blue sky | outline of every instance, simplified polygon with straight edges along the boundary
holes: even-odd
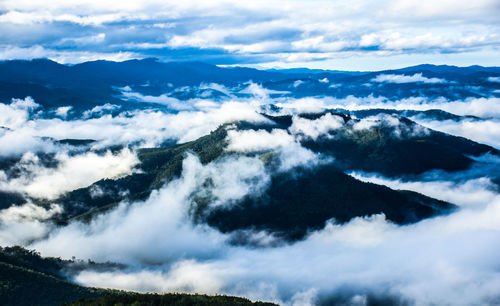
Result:
[[[91,0],[69,1],[0,0],[0,59],[31,58],[45,57],[64,63],[74,63],[98,59],[123,60],[134,58],[157,57],[162,60],[197,60],[222,65],[243,65],[257,67],[302,67],[351,70],[374,70],[400,67],[423,63],[448,64],[463,66],[477,64],[488,66],[500,66],[500,0],[455,1],[445,0],[311,1],[159,1],[155,0],[135,1],[126,0],[114,1]]]

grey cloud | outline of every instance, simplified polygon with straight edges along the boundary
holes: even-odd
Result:
[[[497,16],[500,9],[491,1],[481,1],[473,5],[463,2],[430,3],[426,1],[382,1],[375,3],[360,2],[354,5],[345,1],[329,2],[320,1],[276,3],[258,1],[251,4],[229,3],[225,1],[184,3],[149,1],[145,3],[103,7],[93,1],[85,1],[77,9],[58,3],[42,7],[7,1],[3,13],[0,17],[0,26],[7,33],[16,33],[3,37],[3,47],[10,46],[14,48],[42,46],[48,51],[43,55],[61,60],[65,58],[72,62],[80,62],[83,58],[53,55],[70,51],[95,53],[93,57],[104,56],[108,53],[128,52],[138,57],[146,57],[154,54],[164,59],[186,59],[186,51],[202,60],[211,60],[217,64],[238,63],[266,63],[278,61],[303,62],[328,59],[332,57],[354,57],[356,53],[378,57],[408,52],[426,54],[431,57],[437,52],[460,53],[479,50],[485,52],[499,45]],[[98,43],[88,38],[94,37],[104,32],[105,39]],[[154,26],[169,23],[168,27]],[[81,33],[77,38],[73,33]]]

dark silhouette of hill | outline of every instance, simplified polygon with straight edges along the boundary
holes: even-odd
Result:
[[[278,233],[288,239],[298,239],[310,230],[321,228],[327,220],[334,218],[344,223],[355,217],[384,213],[389,220],[399,224],[406,224],[454,210],[453,205],[411,192],[392,190],[386,187],[359,181],[344,173],[351,170],[376,172],[392,177],[410,177],[432,170],[456,171],[468,169],[474,161],[468,156],[478,156],[486,153],[499,154],[494,148],[465,139],[434,131],[413,135],[413,130],[420,128],[417,124],[403,117],[397,117],[400,123],[398,127],[382,125],[365,130],[354,130],[350,127],[358,121],[345,114],[334,114],[344,118],[345,126],[315,140],[305,137],[301,141],[303,146],[325,156],[334,156],[335,162],[311,168],[299,168],[285,173],[273,172],[279,162],[274,151],[252,152],[247,154],[254,156],[261,156],[272,175],[271,183],[262,195],[250,195],[228,208],[208,209],[211,197],[197,197],[193,217],[196,222],[206,222],[225,232],[251,228],[264,229]],[[99,181],[91,186],[70,192],[56,201],[64,205],[65,209],[58,222],[65,223],[70,219],[89,220],[94,216],[113,207],[125,198],[131,201],[146,199],[152,191],[180,175],[182,170],[182,162],[187,151],[198,155],[202,163],[206,164],[233,153],[227,150],[227,127],[234,126],[238,129],[269,130],[276,128],[288,129],[293,121],[291,116],[267,117],[275,123],[262,125],[240,122],[223,125],[208,135],[187,143],[139,150],[140,172],[116,180],[108,179]],[[92,197],[90,190],[96,187],[106,191],[102,197]],[[302,114],[302,118],[315,119],[325,114]],[[395,129],[401,129],[399,136],[395,136]],[[130,192],[123,198],[124,189]]]
[[[468,67],[421,65],[393,70],[360,73],[341,71],[300,69],[270,70],[259,70],[251,68],[237,67],[226,68],[199,62],[161,62],[153,58],[115,62],[102,60],[83,63],[71,66],[63,65],[46,59],[0,61],[0,101],[7,102],[12,98],[23,98],[29,95],[46,108],[70,105],[76,110],[81,110],[106,103],[125,104],[121,99],[119,87],[129,86],[135,91],[150,95],[168,94],[181,100],[193,98],[200,94],[196,88],[202,83],[218,83],[236,89],[234,95],[244,95],[238,93],[244,82],[251,81],[263,84],[267,88],[282,92],[281,94],[293,97],[316,96],[332,96],[338,98],[344,98],[350,95],[362,97],[372,96],[377,97],[382,96],[391,99],[400,99],[415,96],[431,98],[444,97],[450,99],[462,99],[468,97],[485,97],[498,95],[499,84],[487,81],[489,77],[499,77],[500,68],[475,66]],[[373,79],[382,74],[411,75],[415,73],[422,73],[424,77],[445,80],[441,83],[425,83],[421,82],[403,83],[374,83]],[[183,86],[191,86],[188,92],[175,93],[174,89]],[[224,97],[223,93],[214,91],[215,98]]]

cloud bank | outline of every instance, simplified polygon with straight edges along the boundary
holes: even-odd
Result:
[[[227,243],[229,237],[204,226],[192,225],[186,218],[191,193],[200,186],[207,169],[209,174],[214,165],[201,166],[194,156],[187,156],[182,176],[152,195],[148,200],[128,207],[124,205],[87,225],[76,223],[52,232],[47,240],[42,240],[32,245],[47,255],[56,254],[68,257],[75,255],[81,258],[112,259],[131,264],[129,269],[112,272],[83,271],[75,277],[77,281],[90,285],[153,292],[175,291],[232,294],[293,305],[315,304],[319,302],[340,301],[353,304],[366,302],[375,298],[391,298],[395,301],[422,304],[432,303],[466,305],[473,303],[494,304],[500,298],[495,288],[500,282],[500,273],[496,272],[499,235],[500,200],[497,193],[490,191],[490,183],[484,180],[474,180],[458,184],[453,181],[394,183],[404,187],[410,187],[430,195],[446,191],[442,198],[457,198],[474,189],[463,202],[463,210],[448,216],[438,217],[407,226],[397,226],[387,221],[383,215],[355,219],[342,226],[331,221],[320,231],[310,234],[305,240],[289,245],[267,248],[236,247]],[[256,159],[244,159],[221,160],[218,169],[227,169],[211,173],[221,182],[216,189],[242,187],[243,193],[230,195],[238,197],[249,190],[245,177],[234,177],[235,162],[245,168],[261,163]],[[263,172],[244,171],[249,179]],[[227,192],[215,192],[221,196]]]
[[[313,120],[297,116],[302,111],[318,111],[340,107],[349,110],[381,108],[426,110],[431,109],[449,110],[456,114],[481,116],[480,122],[495,121],[500,115],[499,100],[495,98],[458,101],[418,98],[396,101],[380,98],[271,98],[262,86],[254,85],[248,98],[206,103],[196,99],[188,102],[192,107],[171,113],[156,109],[125,111],[115,115],[105,113],[113,106],[96,107],[81,119],[45,118],[38,113],[36,103],[30,99],[15,100],[10,104],[0,104],[6,115],[0,118],[5,126],[3,133],[26,140],[27,145],[18,149],[16,165],[24,170],[25,176],[16,178],[3,177],[3,189],[17,190],[36,196],[54,197],[62,192],[90,184],[92,180],[129,173],[137,161],[132,149],[158,144],[170,139],[181,144],[207,134],[221,124],[237,120],[247,120],[254,123],[269,124],[268,120],[258,112],[271,101],[282,108],[277,113],[292,114],[292,126],[286,131],[277,129],[238,131],[228,128],[228,156],[204,165],[193,153],[185,156],[181,175],[154,192],[144,201],[119,203],[118,207],[97,217],[89,223],[74,221],[67,226],[56,227],[48,221],[63,210],[56,204],[44,208],[31,203],[0,210],[0,245],[20,244],[36,249],[47,255],[127,263],[127,268],[105,272],[86,270],[74,275],[74,279],[82,284],[148,292],[187,292],[232,294],[290,305],[305,305],[325,303],[364,304],[388,298],[396,303],[460,305],[481,304],[498,304],[500,279],[498,255],[500,243],[500,200],[494,174],[499,163],[492,157],[488,170],[472,168],[462,172],[425,174],[410,180],[392,180],[376,174],[352,173],[353,177],[398,189],[411,190],[461,205],[459,212],[403,226],[391,223],[382,215],[358,217],[343,225],[330,220],[323,229],[310,233],[302,242],[286,243],[266,232],[247,232],[256,243],[251,246],[233,245],[233,234],[223,234],[203,224],[193,223],[190,214],[195,198],[201,196],[209,198],[209,207],[229,206],[245,195],[260,194],[268,185],[271,173],[266,169],[264,160],[258,156],[231,153],[272,152],[280,161],[279,171],[289,171],[300,164],[314,166],[322,162],[334,162],[299,146],[300,138],[318,139],[346,126],[340,116],[327,113]],[[398,127],[400,122],[397,116],[382,115],[361,119],[351,129],[368,129],[380,124]],[[41,137],[95,139],[97,143],[79,151]],[[53,154],[58,164],[46,168],[37,158],[40,152]],[[100,150],[111,145],[127,146],[110,154]],[[74,176],[73,185],[60,184],[70,176]],[[61,187],[50,190],[51,183]],[[416,132],[426,133],[426,128]]]
[[[381,74],[377,76],[371,80],[372,82],[385,83],[394,83],[398,84],[409,83],[421,83],[432,84],[447,83],[447,81],[443,79],[437,78],[428,78],[423,76],[422,73],[416,73],[410,76],[405,75],[387,74]]]

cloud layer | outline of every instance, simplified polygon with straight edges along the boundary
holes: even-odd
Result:
[[[314,120],[297,116],[301,111],[314,112],[337,108],[352,110],[380,108],[425,110],[440,109],[462,115],[474,115],[481,118],[460,118],[453,121],[420,119],[432,128],[446,130],[448,125],[460,126],[472,122],[484,124],[500,118],[499,98],[471,99],[460,101],[420,98],[392,101],[385,98],[271,98],[263,86],[251,83],[245,85],[250,98],[231,98],[221,101],[191,99],[179,108],[176,100],[158,100],[174,109],[154,109],[126,111],[111,115],[105,110],[120,110],[112,105],[104,105],[88,111],[80,118],[70,120],[58,113],[54,118],[44,116],[36,102],[29,98],[0,105],[1,143],[7,145],[8,137],[24,140],[2,152],[2,158],[18,158],[15,163],[23,175],[10,177],[5,172],[0,185],[1,189],[28,193],[33,196],[54,197],[66,191],[87,185],[98,179],[129,173],[137,161],[133,149],[157,145],[167,140],[182,143],[207,134],[223,123],[240,120],[269,125],[269,120],[259,113],[269,102],[279,106],[277,114],[292,114],[292,126],[286,131],[271,126],[267,129],[239,131],[228,125],[228,156],[204,165],[196,155],[186,154],[181,175],[154,192],[145,201],[122,202],[114,209],[97,217],[90,224],[75,221],[58,228],[49,220],[63,210],[56,204],[43,208],[30,202],[0,210],[0,245],[20,244],[36,249],[47,255],[127,263],[127,268],[105,272],[85,270],[73,276],[81,284],[149,292],[187,292],[232,294],[291,305],[306,305],[320,303],[366,304],[375,299],[389,298],[398,303],[455,305],[498,304],[500,280],[498,253],[500,249],[500,201],[497,184],[498,158],[487,156],[478,159],[480,167],[454,173],[425,173],[410,180],[390,179],[377,174],[351,173],[355,178],[399,189],[411,190],[460,205],[459,212],[404,226],[393,224],[382,215],[358,217],[343,225],[330,220],[323,229],[309,234],[304,240],[289,244],[265,232],[245,231],[254,243],[250,246],[233,245],[233,234],[224,234],[206,225],[193,223],[190,214],[196,196],[210,197],[209,207],[234,205],[235,201],[248,194],[260,194],[268,185],[271,173],[265,168],[265,160],[257,156],[231,154],[270,151],[280,160],[280,167],[275,171],[288,171],[299,165],[314,166],[322,162],[334,162],[300,146],[299,139],[316,140],[346,126],[340,116],[327,113]],[[381,124],[394,127],[397,134],[428,133],[426,128],[397,132],[401,123],[398,116],[384,115],[366,117],[349,127],[355,130],[369,129]],[[52,140],[65,138],[98,140],[80,150]],[[470,138],[496,144],[490,129],[476,128]],[[50,167],[38,160],[43,152],[58,162]],[[112,152],[105,149],[114,145],[125,146]],[[152,97],[135,95],[136,100],[148,100]],[[69,178],[71,184],[61,184]]]
[[[428,78],[423,76],[422,73],[416,73],[410,76],[405,75],[387,74],[381,74],[372,79],[372,82],[385,83],[394,83],[398,84],[407,83],[421,83],[432,84],[447,83],[447,81],[443,79],[435,78]]]
[[[475,191],[462,201],[463,209],[457,213],[424,221],[408,226],[397,226],[385,220],[383,215],[355,219],[343,226],[331,221],[321,230],[294,244],[268,248],[255,248],[232,246],[227,243],[229,237],[204,226],[193,226],[186,219],[191,193],[199,188],[207,174],[219,180],[217,187],[219,195],[229,195],[224,190],[230,186],[232,190],[247,192],[257,192],[248,188],[249,178],[263,175],[258,159],[230,159],[203,167],[194,156],[187,156],[182,176],[155,193],[146,202],[138,203],[127,209],[125,205],[87,225],[76,223],[52,232],[49,238],[32,245],[47,255],[77,256],[81,258],[111,259],[133,264],[129,269],[112,272],[83,271],[75,277],[80,282],[90,285],[151,292],[177,291],[232,294],[287,304],[308,305],[319,301],[340,300],[347,303],[362,304],[372,298],[391,298],[395,301],[422,304],[433,303],[463,305],[474,303],[494,304],[500,298],[495,288],[500,282],[500,274],[496,271],[499,240],[500,200],[487,181],[473,180],[458,184],[453,181],[392,183],[384,180],[388,185],[395,184],[431,195],[446,191],[442,198],[455,199],[471,190]],[[234,177],[234,169],[256,169],[251,171],[245,170],[242,177]],[[264,234],[260,239],[270,239]]]

